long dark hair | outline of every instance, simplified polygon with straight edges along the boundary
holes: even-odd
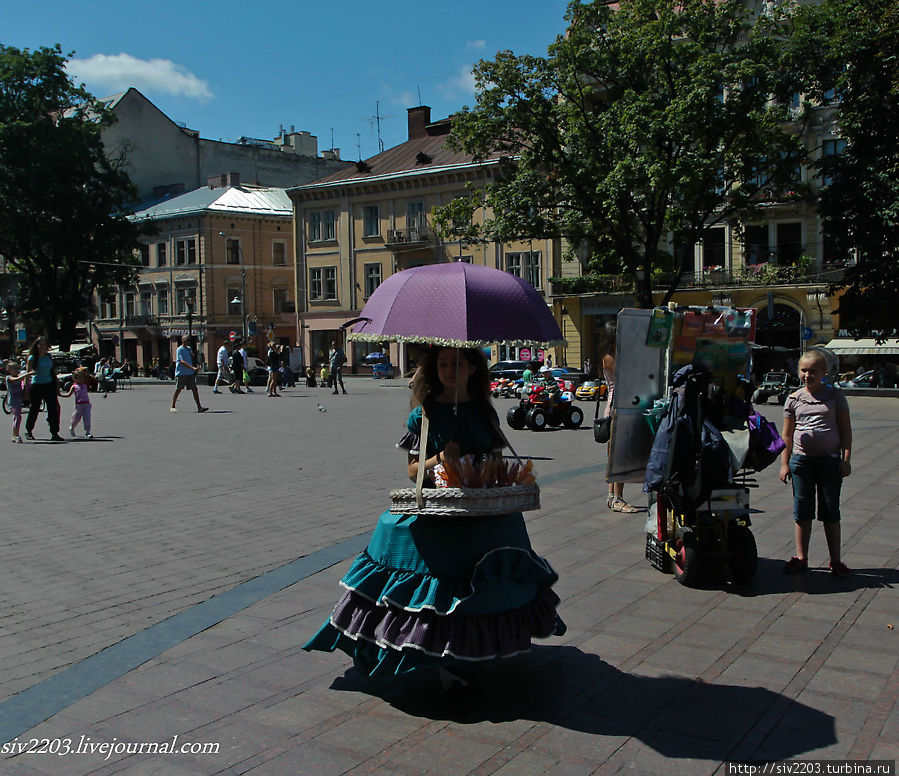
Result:
[[[439,395],[443,390],[443,386],[438,377],[437,370],[437,362],[439,353],[446,348],[433,346],[427,349],[424,359],[416,371],[410,384],[412,391],[411,403],[413,407],[421,405],[427,414]],[[475,371],[468,377],[467,390],[470,398],[488,417],[492,410],[489,387],[489,375],[486,358],[480,350],[465,348],[459,350],[460,356],[470,365],[475,367]]]
[[[31,346],[30,351],[29,362],[33,357],[35,366],[36,368],[40,354],[38,348],[38,344],[43,341],[45,345],[48,344],[46,339],[43,335],[39,335],[41,336],[36,337]]]

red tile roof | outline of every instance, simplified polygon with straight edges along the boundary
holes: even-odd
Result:
[[[426,172],[430,169],[474,163],[471,155],[451,150],[446,144],[451,122],[451,117],[425,125],[426,136],[412,138],[407,141],[345,169],[290,190],[300,190],[333,184],[359,182],[374,178],[400,173],[417,171]]]

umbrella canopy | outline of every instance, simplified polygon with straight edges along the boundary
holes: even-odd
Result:
[[[548,347],[567,344],[545,301],[533,287],[523,279],[493,268],[457,262],[412,268],[394,274],[378,287],[366,303],[348,336],[350,340],[374,341],[423,342],[453,347],[479,348],[495,342]]]

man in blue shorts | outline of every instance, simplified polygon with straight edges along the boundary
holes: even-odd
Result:
[[[170,412],[177,412],[176,403],[180,392],[185,388],[190,389],[193,393],[198,413],[206,412],[209,408],[201,406],[195,376],[200,367],[194,365],[195,358],[192,349],[189,344],[184,344],[180,336],[177,339],[179,346],[176,352],[175,369],[176,388],[172,398],[172,404]]]

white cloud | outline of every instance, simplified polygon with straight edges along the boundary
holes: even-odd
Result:
[[[204,101],[214,98],[207,82],[199,78],[182,66],[165,59],[142,60],[125,53],[115,55],[98,54],[86,59],[70,59],[66,67],[72,77],[88,84],[93,88],[100,87],[107,92],[119,92],[133,86],[141,91],[186,97]]]
[[[462,96],[470,96],[474,94],[475,90],[475,80],[473,71],[471,65],[466,65],[461,67],[455,76],[442,83],[437,86],[437,90],[447,99]]]
[[[470,49],[479,50],[485,48],[486,44],[486,40],[474,40],[466,42],[466,47]]]

